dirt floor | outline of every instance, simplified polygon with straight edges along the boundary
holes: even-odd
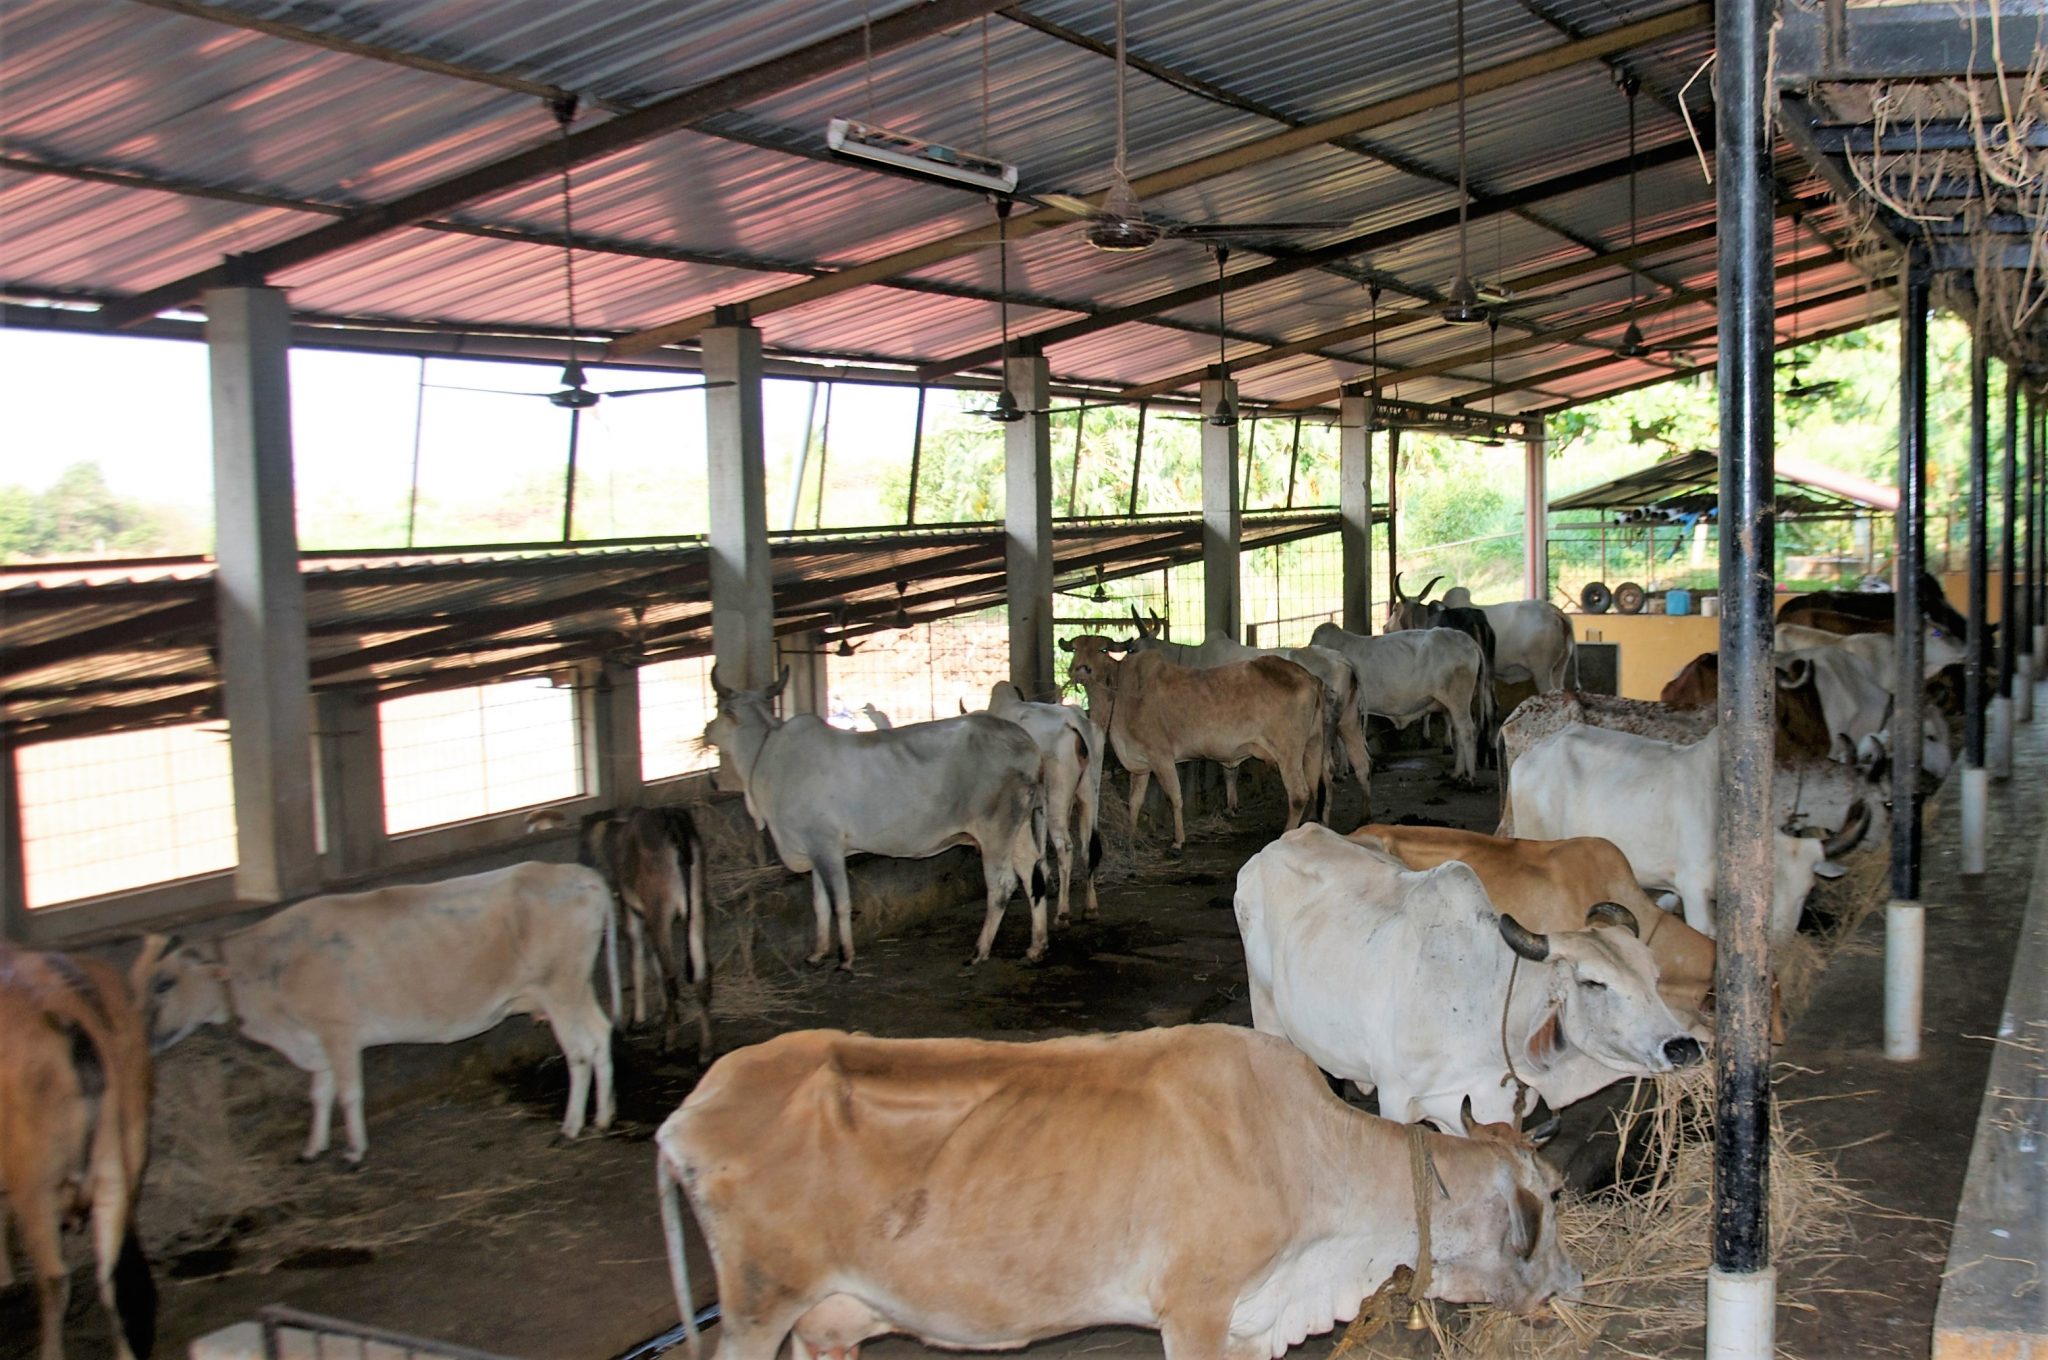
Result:
[[[675,1322],[652,1187],[651,1132],[693,1085],[695,1064],[660,1057],[645,1033],[619,1043],[620,1120],[609,1134],[562,1146],[556,1134],[566,1077],[558,1056],[453,1081],[444,1094],[372,1113],[370,1158],[361,1169],[295,1162],[306,1113],[302,1081],[278,1057],[224,1036],[177,1050],[163,1063],[161,1109],[179,1110],[193,1131],[155,1171],[142,1213],[162,1292],[160,1354],[180,1353],[191,1339],[276,1302],[529,1360],[607,1360]],[[1786,1122],[1830,1154],[1870,1207],[1852,1223],[1853,1249],[1802,1259],[1785,1272],[1804,1304],[1780,1313],[1783,1350],[1800,1355],[1927,1354],[1935,1293],[1990,1049],[1978,1036],[1995,1024],[2036,842],[2048,725],[2027,730],[2019,780],[1994,791],[1994,871],[1977,888],[1961,889],[1954,878],[1953,800],[1944,801],[1929,836],[1928,1058],[1908,1070],[1885,1064],[1880,1051],[1881,915],[1865,920],[1821,979],[1780,1056]],[[803,1026],[836,1026],[884,1035],[968,1035],[1016,1039],[1202,1021],[1249,1023],[1242,958],[1229,901],[1237,868],[1280,828],[1277,810],[1261,801],[1232,822],[1204,818],[1181,859],[1141,852],[1136,873],[1102,888],[1102,916],[1057,933],[1045,965],[1021,964],[1027,922],[1013,908],[989,965],[966,968],[981,914],[971,905],[863,947],[860,976],[849,981],[757,959],[758,983],[727,992],[755,1013],[720,1019],[721,1050]],[[1451,789],[1433,756],[1385,761],[1374,779],[1375,810],[1386,820],[1409,814],[1490,831],[1496,817],[1490,772],[1477,792]],[[1583,1181],[1610,1159],[1598,1135],[1611,1101],[1578,1106],[1550,1153]],[[28,1360],[36,1344],[33,1290],[0,1290],[0,1360]],[[73,1356],[107,1355],[106,1332],[87,1275],[79,1273],[67,1332]],[[1111,1329],[1045,1344],[1034,1352],[1160,1354],[1153,1334]],[[1681,1333],[1601,1353],[1699,1355],[1700,1337]],[[404,1069],[400,1052],[372,1051],[366,1067],[370,1092]],[[1434,1355],[1426,1332],[1383,1335],[1381,1354]],[[868,1360],[906,1360],[924,1352],[906,1342],[867,1347]],[[700,1297],[709,1298],[710,1271],[699,1247],[693,1267]],[[1340,830],[1357,823],[1356,794],[1336,811]],[[1297,1355],[1326,1356],[1335,1338],[1312,1339]]]

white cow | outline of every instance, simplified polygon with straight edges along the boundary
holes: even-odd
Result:
[[[1463,633],[1448,629],[1395,632],[1375,638],[1348,632],[1331,623],[1323,623],[1313,632],[1311,645],[1338,653],[1349,663],[1355,677],[1355,699],[1361,719],[1373,713],[1404,727],[1432,712],[1442,711],[1449,719],[1453,741],[1455,777],[1470,781],[1477,769],[1476,719],[1485,660],[1479,644]]]
[[[1058,866],[1059,892],[1055,921],[1063,924],[1069,917],[1071,873],[1077,846],[1083,855],[1085,915],[1092,918],[1099,912],[1095,876],[1102,849],[1097,829],[1104,758],[1107,748],[1103,734],[1081,709],[1071,705],[1025,701],[1015,684],[1002,680],[992,686],[986,712],[1021,726],[1039,747],[1043,763],[1050,840]]]
[[[1165,621],[1156,615],[1149,621],[1139,615],[1134,605],[1131,616],[1138,631],[1126,649],[1133,653],[1156,650],[1178,665],[1206,669],[1263,656],[1274,656],[1300,666],[1323,683],[1325,699],[1324,743],[1326,750],[1326,780],[1335,774],[1340,752],[1347,760],[1369,804],[1370,761],[1355,700],[1355,673],[1341,655],[1320,646],[1260,648],[1240,643],[1226,633],[1214,632],[1199,645],[1171,643],[1162,636]],[[1225,765],[1226,809],[1234,815],[1238,807],[1237,764]],[[1335,791],[1326,788],[1325,818]]]
[[[1477,607],[1484,612],[1495,633],[1495,677],[1505,681],[1533,681],[1540,693],[1565,688],[1575,653],[1575,639],[1569,619],[1559,608],[1543,600],[1531,599],[1481,606],[1472,606],[1469,590],[1461,586],[1446,591],[1441,602],[1447,607]]]
[[[1688,924],[1708,937],[1715,934],[1718,816],[1721,796],[1719,728],[1686,745],[1601,728],[1570,725],[1534,744],[1513,767],[1510,798],[1515,835],[1533,839],[1557,839],[1585,835],[1605,836],[1623,850],[1638,881],[1653,891],[1672,891],[1680,897]],[[1790,940],[1816,876],[1835,877],[1844,872],[1827,857],[1846,852],[1863,833],[1867,819],[1828,841],[1774,832],[1774,870],[1769,935],[1774,944]]]
[[[1254,856],[1239,873],[1235,906],[1247,959],[1254,1027],[1290,1040],[1326,1071],[1378,1091],[1381,1114],[1404,1123],[1427,1117],[1449,1131],[1461,1127],[1460,1104],[1469,1099],[1475,1118],[1492,1123],[1517,1119],[1517,1080],[1558,1109],[1627,1076],[1663,1073],[1700,1060],[1702,1045],[1658,994],[1658,968],[1627,909],[1607,903],[1592,907],[1585,929],[1540,936],[1496,911],[1473,868],[1455,859],[1423,872],[1409,871],[1394,857],[1312,825],[1290,832]]]
[[[1895,687],[1897,670],[1896,637],[1891,633],[1840,634],[1817,628],[1793,624],[1778,626],[1775,631],[1775,647],[1778,652],[1796,655],[1821,647],[1833,647],[1860,657],[1890,690]],[[1923,680],[1931,680],[1949,666],[1962,664],[1967,658],[1967,651],[1960,643],[1935,626],[1928,624],[1923,635]]]
[[[602,943],[617,992],[616,930],[610,892],[596,870],[577,865],[524,863],[460,878],[307,899],[231,935],[167,952],[152,972],[153,1037],[160,1052],[204,1024],[238,1024],[246,1037],[276,1049],[312,1078],[312,1128],[302,1156],[311,1161],[329,1148],[333,1101],[342,1101],[348,1144],[345,1161],[359,1163],[366,1151],[360,1051],[387,1043],[452,1043],[486,1032],[513,1014],[544,1015],[562,1048],[571,1078],[562,1135],[579,1135],[594,1077],[596,1129],[608,1128],[614,1112],[609,1020],[596,1000],[591,973]]]
[[[723,756],[713,782],[722,790],[741,792],[757,827],[771,832],[779,858],[792,873],[811,872],[817,938],[809,963],[823,963],[830,951],[830,925],[836,913],[842,970],[851,971],[855,955],[846,856],[857,851],[904,858],[929,858],[957,845],[974,845],[981,855],[987,896],[986,916],[972,963],[986,962],[1008,899],[1020,885],[1028,885],[1032,924],[1027,961],[1040,961],[1048,944],[1043,864],[1046,841],[1046,803],[1039,748],[1015,723],[981,714],[869,732],[841,731],[810,714],[779,720],[772,705],[788,681],[787,667],[773,686],[740,692],[724,685],[713,670],[712,682],[719,707],[704,736]]]

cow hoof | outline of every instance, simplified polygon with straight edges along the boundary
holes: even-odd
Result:
[[[815,969],[827,966],[831,961],[828,953],[820,953],[806,957],[805,962],[808,967]]]
[[[1046,954],[1044,950],[1029,952],[1025,955],[1023,960],[1026,965],[1035,967],[1043,965],[1046,959]]]
[[[1060,913],[1053,918],[1052,924],[1054,928],[1065,928],[1071,924],[1071,916],[1065,913]]]
[[[1176,844],[1166,848],[1165,852],[1166,857],[1172,859],[1179,859],[1184,857],[1185,852],[1183,846]]]
[[[832,980],[836,983],[845,983],[853,981],[857,975],[851,964],[841,963],[836,966],[832,974]]]
[[[297,1155],[296,1160],[303,1165],[310,1165],[316,1163],[324,1157],[324,1150],[319,1151],[303,1151]]]

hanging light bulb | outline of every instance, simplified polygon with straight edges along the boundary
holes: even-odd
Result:
[[[1467,176],[1465,73],[1465,0],[1458,0],[1455,11],[1454,34],[1456,61],[1458,167],[1458,266],[1448,291],[1446,304],[1440,314],[1445,321],[1456,324],[1470,324],[1483,320],[1486,314],[1480,303],[1477,291],[1470,278],[1468,264],[1468,216],[1469,198]]]
[[[1636,321],[1631,319],[1624,331],[1615,352],[1623,357],[1638,358],[1648,355],[1650,350]]]

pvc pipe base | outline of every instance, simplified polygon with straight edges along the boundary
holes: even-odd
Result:
[[[2034,677],[2038,674],[2033,654],[2025,654],[2020,657],[2015,679],[2015,716],[2017,723],[2030,724],[2034,718]]]
[[[1706,1360],[1771,1360],[1774,1355],[1775,1269],[1771,1266],[1755,1272],[1725,1273],[1717,1267],[1710,1270],[1707,1281]]]
[[[1989,771],[1978,767],[1965,767],[1962,772],[1961,795],[1961,872],[1966,875],[1983,875],[1986,867],[1986,840],[1988,809]]]
[[[1885,941],[1884,1056],[1894,1061],[1912,1061],[1921,1057],[1921,1042],[1924,954],[1925,908],[1919,903],[1894,900],[1886,905]]]
[[[2013,699],[2002,695],[1991,698],[1987,715],[1987,759],[1991,777],[1999,781],[2009,780],[2012,776],[2014,736]]]
[[[2038,669],[2034,672],[2036,678],[2048,678],[2048,624],[2037,624],[2033,630],[2033,644],[2031,653],[2034,658]]]

